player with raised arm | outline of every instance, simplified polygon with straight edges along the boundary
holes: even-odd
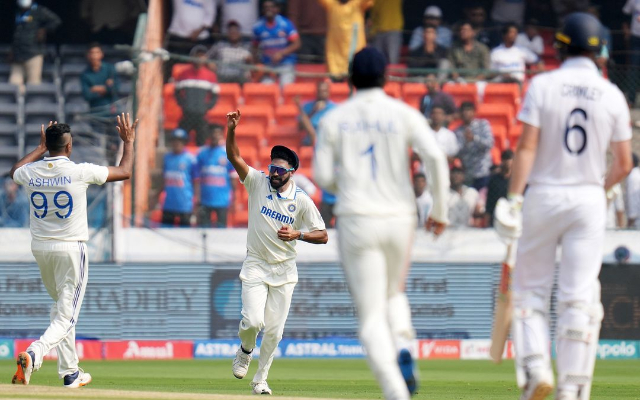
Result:
[[[118,167],[106,167],[88,163],[77,164],[69,160],[74,142],[69,125],[50,122],[47,130],[42,124],[40,145],[15,164],[10,173],[16,183],[25,187],[30,203],[30,227],[32,238],[31,248],[41,273],[42,282],[54,302],[51,308],[51,323],[42,336],[17,356],[17,370],[11,383],[29,384],[32,373],[42,366],[44,356],[56,347],[58,356],[58,372],[66,388],[76,388],[87,385],[91,380],[91,375],[79,369],[75,343],[75,328],[83,301],[88,278],[88,255],[87,251],[88,229],[86,192],[89,185],[101,185],[108,182],[130,179],[133,163],[133,145],[137,120],[131,125],[129,114],[117,116],[117,129],[124,144],[123,155]],[[48,152],[50,156],[42,158]]]
[[[404,287],[410,263],[411,250],[418,217],[411,178],[409,156],[411,148],[415,149],[425,163],[433,179],[434,206],[425,226],[436,235],[441,234],[447,223],[447,197],[449,189],[449,177],[446,157],[437,144],[434,134],[423,116],[415,109],[386,95],[384,91],[386,61],[380,51],[366,47],[355,55],[349,78],[357,91],[354,96],[328,113],[320,123],[314,161],[314,175],[317,183],[326,190],[336,194],[335,214],[338,218],[339,250],[345,274],[359,317],[359,337],[366,350],[370,366],[383,391],[386,400],[407,400],[416,389],[417,383],[410,347],[415,336],[411,321],[411,313]]]
[[[241,156],[235,138],[235,130],[240,120],[240,111],[227,113],[227,134],[226,145],[227,157],[237,172],[249,195],[248,204],[249,215],[247,239],[247,255],[240,272],[242,284],[242,319],[239,326],[240,347],[233,362],[232,369],[235,378],[242,379],[246,375],[259,332],[264,329],[260,352],[258,369],[251,383],[253,394],[273,394],[267,383],[268,373],[278,345],[282,337],[294,289],[298,279],[296,263],[296,240],[317,244],[327,244],[328,236],[321,215],[308,195],[296,186],[292,178],[299,166],[299,159],[295,152],[283,146],[274,146],[271,151],[271,162],[268,176],[247,165]],[[307,228],[307,232],[302,231],[303,226]]]
[[[557,351],[556,367],[558,375],[556,400],[589,400],[599,334],[603,314],[598,277],[602,262],[606,215],[606,191],[626,176],[631,168],[631,135],[629,110],[624,96],[616,86],[600,76],[594,61],[600,47],[601,25],[595,17],[585,13],[572,13],[565,18],[563,26],[555,37],[563,62],[559,69],[533,78],[518,118],[525,124],[516,153],[507,199],[501,199],[495,213],[497,232],[508,241],[520,237],[513,280],[513,312],[512,334],[515,346],[518,385],[523,389],[521,400],[542,400],[553,390],[554,382],[550,359],[549,305],[554,277],[557,246],[561,245],[562,251],[558,274],[556,347]],[[606,153],[610,146],[613,157],[612,167],[606,174]]]

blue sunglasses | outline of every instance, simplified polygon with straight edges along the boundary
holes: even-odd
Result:
[[[277,174],[278,176],[282,176],[289,172],[296,170],[294,168],[290,168],[288,169],[277,165],[271,164],[268,167],[270,175],[271,174]]]

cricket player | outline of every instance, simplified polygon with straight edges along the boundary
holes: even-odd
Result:
[[[30,203],[30,227],[32,238],[32,252],[40,269],[42,281],[48,293],[55,302],[51,307],[50,324],[42,336],[17,356],[18,369],[11,382],[29,384],[32,373],[42,366],[43,358],[53,348],[57,348],[59,377],[64,379],[64,388],[78,388],[91,382],[91,375],[78,367],[78,357],[75,346],[75,328],[83,301],[88,278],[88,257],[86,242],[88,238],[87,207],[86,192],[89,185],[130,179],[133,163],[133,145],[137,120],[131,125],[129,114],[117,116],[117,129],[124,144],[123,155],[118,167],[105,167],[87,163],[77,164],[69,160],[73,145],[71,130],[68,124],[50,123],[47,129],[42,126],[40,143],[37,148],[15,164],[10,173],[16,183],[25,187]],[[42,158],[48,151],[49,157]]]
[[[271,151],[271,162],[268,176],[247,165],[241,156],[235,138],[235,131],[240,119],[240,111],[227,113],[227,133],[226,148],[227,156],[249,194],[248,213],[247,255],[240,273],[242,284],[242,319],[239,326],[240,347],[233,362],[232,369],[235,378],[242,379],[246,376],[259,332],[264,329],[260,352],[258,369],[251,383],[254,394],[273,394],[266,381],[278,344],[282,337],[291,302],[293,291],[298,280],[295,245],[298,240],[316,244],[327,244],[328,236],[321,215],[308,195],[296,186],[292,178],[299,166],[299,159],[295,152],[283,146],[274,146]],[[304,226],[308,231],[301,231]]]
[[[600,49],[601,25],[595,17],[585,13],[573,13],[565,18],[563,26],[554,39],[564,61],[559,69],[539,75],[533,79],[518,117],[525,125],[515,156],[507,200],[501,198],[495,212],[496,230],[505,240],[515,240],[521,233],[513,281],[514,308],[512,334],[515,343],[518,384],[523,389],[521,400],[541,400],[553,390],[554,380],[550,362],[549,305],[556,263],[556,249],[560,244],[562,252],[559,268],[557,301],[557,400],[589,400],[599,334],[603,314],[598,277],[601,266],[606,215],[606,192],[629,173],[631,166],[631,135],[629,110],[623,94],[616,86],[600,76],[594,61]],[[614,159],[611,168],[606,172],[606,154],[609,146]]]
[[[338,218],[339,250],[345,274],[359,317],[359,337],[366,350],[370,366],[380,385],[387,400],[407,400],[415,390],[417,384],[410,347],[415,336],[411,321],[411,312],[404,288],[417,221],[417,212],[412,184],[409,157],[411,147],[418,152],[433,178],[434,206],[425,226],[439,236],[447,224],[447,197],[449,189],[449,178],[446,157],[437,144],[434,134],[421,114],[409,106],[386,95],[384,91],[386,60],[378,50],[368,47],[354,55],[349,79],[357,91],[354,96],[328,113],[321,122],[314,160],[314,175],[317,183],[326,190],[337,195],[335,213]]]

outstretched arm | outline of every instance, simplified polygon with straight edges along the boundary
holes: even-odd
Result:
[[[46,153],[48,151],[46,147],[46,138],[44,125],[41,125],[41,133],[40,142],[38,146],[33,151],[26,155],[16,163],[13,167],[10,172],[10,177],[13,179],[15,171],[22,166],[36,161],[43,157]],[[57,121],[54,122],[50,121],[48,126],[51,126],[53,124],[57,124]]]
[[[138,123],[137,118],[131,125],[129,113],[123,113],[117,116],[117,124],[116,128],[120,136],[124,143],[123,155],[118,166],[112,166],[108,167],[109,174],[108,172],[107,182],[128,180],[131,176],[133,167],[135,131]]]
[[[240,155],[240,151],[235,139],[235,129],[239,123],[240,117],[241,115],[239,109],[235,112],[231,112],[227,113],[227,130],[226,147],[227,157],[238,174],[241,181],[244,181],[249,171],[249,167]]]

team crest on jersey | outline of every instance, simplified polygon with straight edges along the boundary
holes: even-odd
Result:
[[[296,209],[296,208],[295,204],[290,204],[288,207],[288,211],[290,212],[294,212]]]

